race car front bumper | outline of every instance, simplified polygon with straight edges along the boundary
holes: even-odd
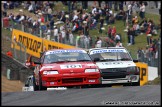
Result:
[[[78,73],[74,74],[64,74],[48,75],[43,75],[42,78],[42,85],[46,87],[52,87],[67,86],[71,86],[84,85],[97,84],[101,84],[100,73]]]
[[[102,84],[107,84],[120,83],[133,83],[138,82],[140,78],[139,79],[139,75],[128,75],[124,78],[119,78],[109,79],[105,79],[101,78],[102,82]]]

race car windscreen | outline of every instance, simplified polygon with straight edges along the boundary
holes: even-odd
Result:
[[[64,50],[60,51],[61,50],[57,51],[51,51],[45,54],[44,60],[43,63],[46,64],[61,62],[72,62],[87,61],[92,61],[88,54],[84,51],[80,50],[74,50],[76,51],[72,50]]]
[[[132,61],[132,58],[131,57],[126,50],[122,49],[104,49],[102,50],[93,50],[90,52],[90,56],[92,59],[93,61],[96,57],[97,59],[98,57],[99,61]]]

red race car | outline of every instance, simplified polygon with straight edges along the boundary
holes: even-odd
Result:
[[[100,78],[100,72],[98,68],[91,59],[90,57],[85,50],[81,49],[53,49],[55,50],[51,50],[44,52],[40,59],[41,60],[33,63],[37,64],[34,71],[33,80],[32,78],[33,82],[34,90],[44,90],[48,88],[57,87],[79,86],[83,86],[95,84],[99,84],[101,83]]]

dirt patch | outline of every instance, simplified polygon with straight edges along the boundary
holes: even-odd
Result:
[[[2,82],[1,87],[1,92],[17,92],[22,91],[22,87],[25,85],[19,80],[9,80],[4,76],[2,74],[1,79],[1,84]]]

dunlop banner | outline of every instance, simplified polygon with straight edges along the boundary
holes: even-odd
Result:
[[[42,39],[38,37],[34,36],[31,34],[23,32],[19,30],[13,29],[12,34],[12,40],[16,39],[16,41],[21,43],[26,47],[26,51],[27,53],[39,58],[40,57],[40,53],[42,48]],[[14,47],[18,50],[20,50],[20,46],[18,45],[17,45]],[[13,48],[12,44],[11,47]]]
[[[148,65],[145,63],[137,62],[139,63],[135,63],[136,65],[140,70],[140,86],[142,86],[146,83],[148,82]]]
[[[44,39],[43,40],[43,45],[45,46],[46,50],[57,49],[62,49],[73,48],[77,48],[74,46],[68,45],[56,42],[51,41]]]

